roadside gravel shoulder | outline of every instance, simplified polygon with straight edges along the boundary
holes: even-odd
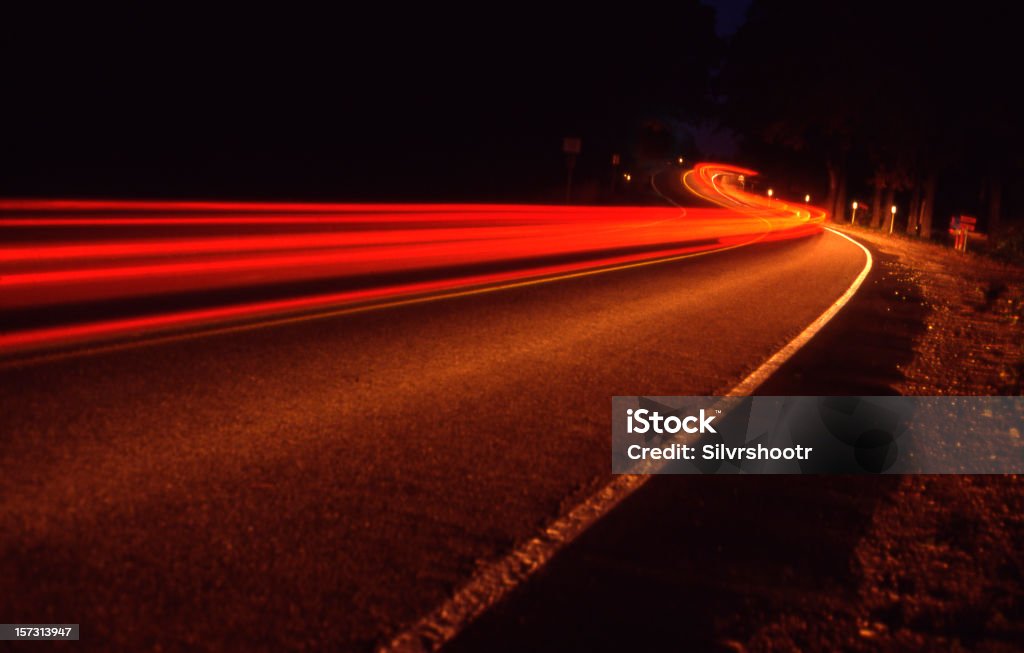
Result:
[[[895,388],[905,395],[1020,395],[1024,379],[1024,268],[997,262],[979,255],[958,253],[946,246],[844,225],[838,229],[894,257],[907,281],[919,286],[927,313],[925,334],[915,339],[913,360],[904,371],[905,379]]]
[[[876,507],[868,526],[853,549],[850,570],[858,585],[854,596],[821,596],[817,609],[788,611],[767,622],[738,648],[748,651],[773,651],[794,649],[867,651],[884,650],[1019,651],[1024,642],[1024,478],[1016,475],[998,476],[905,476],[894,493]],[[891,257],[897,273],[918,290],[920,301],[926,310],[925,329],[913,339],[913,356],[893,389],[905,395],[1020,395],[1024,376],[1024,269],[972,254],[960,254],[945,246],[848,226],[838,229]]]

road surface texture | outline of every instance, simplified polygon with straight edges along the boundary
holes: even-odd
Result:
[[[829,595],[847,597],[857,589],[851,559],[879,504],[890,501],[900,485],[900,477],[710,476],[657,476],[554,558],[548,566],[470,626],[446,647],[446,651],[595,650],[643,650],[744,651],[742,643],[784,614]],[[888,266],[888,258],[875,251],[876,264],[860,291],[840,314],[754,393],[760,395],[887,395],[912,357],[910,340],[923,329],[924,312],[917,301],[901,301],[901,296],[915,292]],[[818,650],[829,646],[812,636],[791,645]]]
[[[547,566],[451,640],[445,651],[679,650],[720,652],[929,650],[1020,651],[1024,642],[1024,601],[1021,590],[1024,567],[1024,489],[1019,476],[758,477],[662,476],[654,478],[556,556]],[[974,375],[974,384],[952,387],[963,394],[989,393],[1000,376],[972,363],[967,367],[924,357],[930,369],[920,370],[922,345],[967,353],[1000,341],[993,328],[971,340],[957,339],[961,328],[984,330],[988,316],[967,305],[975,298],[960,287],[979,274],[977,263],[933,259],[948,256],[939,246],[895,242],[870,232],[875,265],[865,284],[843,311],[760,388],[756,394],[889,394],[910,389],[925,394],[949,393],[953,380]],[[954,312],[956,329],[940,335],[944,312]],[[1003,321],[1002,338],[1020,335],[1014,321]],[[900,248],[924,250],[900,257]],[[964,321],[964,310],[976,316]]]
[[[498,558],[609,479],[610,396],[617,394],[720,394],[726,392],[833,303],[863,268],[865,254],[851,242],[828,232],[810,238],[755,245],[668,263],[370,312],[160,341],[121,349],[4,364],[0,369],[0,569],[0,612],[8,622],[81,623],[83,650],[310,650],[369,649],[438,605],[480,565]],[[819,528],[814,506],[795,502],[814,481],[749,479],[736,487],[724,479],[668,479],[689,489],[672,500],[706,502],[705,515],[747,535],[729,546],[757,549],[761,535],[775,526],[729,518],[740,492],[752,492],[771,505],[790,499],[806,528]],[[888,486],[873,484],[844,513],[857,520]],[[655,544],[653,556],[684,556]],[[642,591],[621,601],[648,601]],[[663,610],[652,598],[652,615]]]

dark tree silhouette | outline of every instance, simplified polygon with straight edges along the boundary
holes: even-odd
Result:
[[[772,146],[797,153],[818,165],[829,191],[826,205],[838,219],[847,215],[847,188],[872,188],[871,225],[889,231],[890,205],[901,202],[896,218],[903,232],[931,238],[939,197],[951,197],[942,210],[978,211],[987,217],[987,229],[997,228],[1008,204],[1016,207],[1024,200],[1016,186],[1007,193],[1007,181],[1015,180],[1021,168],[1021,99],[1016,87],[1014,24],[996,8],[975,7],[950,9],[882,3],[767,2],[755,0],[749,18],[732,43],[722,78],[729,120],[738,131]],[[985,211],[962,200],[966,188],[984,187]]]

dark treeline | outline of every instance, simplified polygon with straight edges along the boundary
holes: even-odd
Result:
[[[850,219],[852,200],[860,200],[859,216],[888,231],[892,205],[899,206],[894,228],[926,238],[945,230],[951,213],[973,214],[986,231],[1005,232],[1007,217],[1021,211],[1020,183],[1024,138],[1018,28],[1004,9],[983,3],[952,5],[908,3],[753,2],[746,23],[731,42],[721,83],[727,120],[746,136],[745,151],[768,166],[794,155],[821,173],[807,183],[823,186],[827,205],[837,217]]]

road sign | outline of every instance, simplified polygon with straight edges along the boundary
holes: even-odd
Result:
[[[961,230],[969,232],[972,232],[976,230],[976,218],[971,216],[960,215],[951,217],[949,232],[952,234]]]
[[[967,238],[968,234],[975,231],[977,221],[975,217],[964,215],[956,215],[951,217],[949,233],[955,236],[954,247],[957,251],[966,252]]]

